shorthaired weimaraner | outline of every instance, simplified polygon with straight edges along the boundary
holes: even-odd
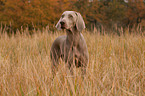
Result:
[[[56,25],[56,27],[58,30],[63,29],[65,29],[67,34],[66,36],[60,36],[57,38],[55,40],[52,45],[51,49],[50,54],[52,61],[52,71],[54,74],[57,68],[58,64],[59,57],[60,59],[61,57],[63,61],[64,60],[67,66],[73,74],[72,70],[73,71],[72,69],[74,66],[79,67],[81,67],[82,71],[82,74],[85,74],[86,72],[86,68],[89,61],[89,56],[87,46],[84,38],[82,34],[81,35],[81,31],[85,28],[85,24],[83,19],[79,12],[71,11],[65,11],[62,15],[60,19]]]

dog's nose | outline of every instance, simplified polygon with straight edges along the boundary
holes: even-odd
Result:
[[[66,23],[63,21],[61,21],[60,24],[63,25]]]

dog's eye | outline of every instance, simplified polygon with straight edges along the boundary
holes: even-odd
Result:
[[[63,18],[64,18],[65,15],[60,16]]]
[[[74,17],[72,15],[68,15],[68,18],[71,19]]]

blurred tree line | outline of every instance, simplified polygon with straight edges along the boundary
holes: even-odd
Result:
[[[86,25],[88,29],[92,29],[95,27],[99,28],[98,27],[102,26],[107,29],[113,28],[114,26],[117,27],[128,27],[132,28],[134,26],[140,25],[144,27],[145,25],[145,4],[144,0],[0,0],[0,20],[1,26],[6,27],[11,30],[10,31],[28,27],[31,30],[35,28],[37,29],[41,29],[44,27],[49,26],[49,30],[53,30],[55,25],[59,19],[64,10],[73,10],[81,13],[85,21]]]

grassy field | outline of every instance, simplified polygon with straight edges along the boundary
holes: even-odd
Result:
[[[130,34],[126,33],[126,34],[120,36],[114,35],[107,35],[109,34],[102,35],[97,32],[92,33],[90,32],[83,32],[88,47],[90,60],[87,69],[87,74],[82,78],[80,73],[81,69],[75,69],[75,74],[72,76],[67,73],[67,69],[64,63],[60,61],[59,69],[56,75],[52,81],[51,67],[51,63],[49,54],[51,45],[55,38],[66,33],[60,32],[52,33],[45,30],[42,32],[36,32],[32,35],[28,35],[28,30],[24,30],[23,34],[18,33],[14,36],[13,34],[10,38],[6,33],[0,33],[0,96],[108,96],[145,96],[145,36],[138,34]]]

